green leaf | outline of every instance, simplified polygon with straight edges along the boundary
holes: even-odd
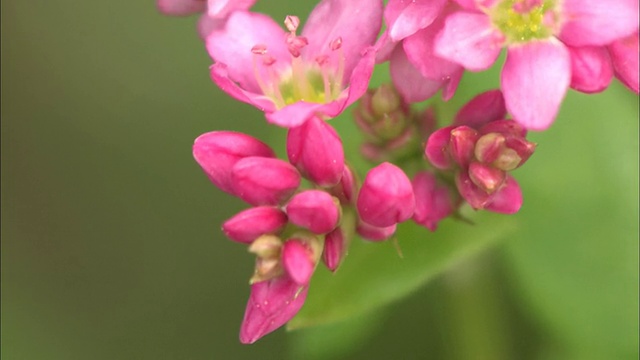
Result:
[[[515,218],[486,213],[478,213],[471,216],[476,226],[450,220],[442,222],[437,232],[433,233],[412,223],[405,223],[399,226],[396,236],[397,244],[403,254],[400,258],[394,239],[379,244],[355,239],[341,268],[334,275],[320,266],[313,278],[306,303],[301,311],[288,325],[288,329],[297,329],[309,326],[334,322],[370,312],[406,296],[442,272],[494,245],[515,229]]]

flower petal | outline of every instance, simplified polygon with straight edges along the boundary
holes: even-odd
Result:
[[[492,121],[501,119],[505,117],[506,113],[505,101],[500,90],[493,90],[487,91],[476,96],[461,108],[455,116],[454,125],[466,125],[478,129],[484,125]]]
[[[166,15],[177,16],[184,16],[191,15],[197,13],[204,12],[206,9],[206,2],[199,0],[157,0],[157,7],[159,11]]]
[[[212,31],[206,40],[206,46],[211,58],[217,62],[227,64],[229,76],[233,81],[239,83],[241,88],[256,93],[262,93],[255,77],[255,60],[259,61],[251,50],[256,45],[261,44],[266,46],[268,54],[276,59],[276,63],[271,66],[273,70],[278,69],[282,66],[288,66],[290,58],[284,39],[285,34],[283,29],[273,20],[269,17],[261,14],[240,11],[231,14],[224,28]],[[265,73],[262,78],[268,78]]]
[[[606,45],[619,38],[629,35],[638,28],[639,17],[638,12],[638,0],[563,0],[562,5],[562,15],[564,22],[559,36],[561,40],[572,46]]]
[[[447,1],[445,0],[415,0],[411,1],[401,0],[390,0],[387,5],[384,11],[384,15],[390,37],[394,41],[399,41],[430,25],[438,16],[442,11]]]
[[[423,77],[419,70],[413,66],[406,56],[402,46],[397,46],[392,55],[390,61],[390,71],[392,80],[396,88],[406,102],[420,102],[434,96],[444,83],[441,81],[430,80]]]
[[[640,92],[639,77],[639,33],[637,32],[630,36],[616,41],[609,45],[608,48],[614,68],[616,77],[630,89],[636,93]]]
[[[319,55],[338,55],[341,51],[344,55],[345,67],[344,73],[348,78],[361,57],[361,53],[365,48],[374,44],[381,28],[383,5],[382,0],[322,0],[311,13],[302,32],[309,42],[308,46],[303,50],[303,57],[307,57],[312,61]],[[331,51],[331,42],[339,37],[342,38],[342,46],[340,51]]]
[[[262,111],[269,112],[275,111],[275,106],[271,99],[268,98],[261,94],[256,93],[244,90],[236,83],[229,78],[229,69],[225,64],[217,63],[210,67],[210,75],[215,84],[219,86],[221,89],[235,99],[252,105],[256,107]]]
[[[473,71],[479,71],[488,69],[495,61],[500,53],[504,37],[501,33],[494,29],[488,16],[484,14],[459,11],[452,14],[446,18],[444,28],[435,38],[435,53],[444,58],[462,65],[466,69]]]
[[[207,12],[209,16],[213,18],[222,19],[226,17],[230,14],[235,11],[242,10],[247,10],[253,6],[257,0],[208,0],[207,5]]]
[[[519,211],[523,202],[522,192],[518,184],[514,178],[508,175],[505,181],[505,185],[491,197],[485,206],[485,209],[489,211],[506,214],[513,214]]]
[[[251,287],[251,294],[248,301],[240,331],[240,341],[244,344],[251,344],[267,334],[277,329],[283,325],[296,315],[303,305],[307,295],[308,287],[302,287],[286,275],[266,281],[254,283]]]
[[[605,90],[609,85],[613,77],[613,68],[606,48],[602,47],[590,47],[568,47],[571,58],[572,77],[571,78],[571,88],[586,93],[596,93]]]
[[[569,52],[563,44],[556,40],[549,41],[538,41],[509,47],[506,61],[501,74],[501,85],[507,109],[514,119],[527,128],[534,130],[543,130],[549,127],[553,121],[569,86],[571,73],[571,68]]]

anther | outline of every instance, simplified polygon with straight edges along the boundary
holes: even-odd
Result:
[[[295,34],[300,22],[299,18],[297,16],[287,15],[285,19],[284,23],[288,31]]]
[[[330,42],[330,46],[331,50],[335,51],[336,50],[340,49],[342,44],[342,39],[343,38],[339,37]]]
[[[251,50],[252,53],[258,55],[263,55],[267,53],[267,49],[266,45],[262,44],[256,44],[258,45],[254,45]]]

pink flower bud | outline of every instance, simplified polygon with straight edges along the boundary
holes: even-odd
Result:
[[[351,203],[354,199],[354,195],[357,190],[357,184],[355,179],[353,173],[348,165],[344,165],[343,174],[339,183],[328,191],[331,193],[331,194],[339,199],[341,203],[345,203],[346,204]]]
[[[341,226],[326,234],[322,259],[327,268],[333,272],[335,272],[339,266],[346,254],[347,246],[347,240]]]
[[[282,230],[287,224],[287,215],[278,208],[267,206],[260,206],[244,210],[223,223],[222,229],[226,236],[235,241],[249,244],[261,235],[268,234],[276,234]]]
[[[457,206],[451,195],[450,189],[446,186],[439,185],[435,176],[432,172],[423,171],[414,176],[412,183],[416,200],[416,208],[412,219],[417,223],[433,231],[437,229],[438,222],[450,215]]]
[[[507,176],[504,186],[492,196],[485,206],[485,209],[494,212],[506,214],[513,214],[519,211],[522,205],[523,201],[522,193],[519,185],[513,177]]]
[[[317,117],[312,117],[302,125],[289,130],[287,138],[287,152],[290,162],[299,169],[304,176],[313,182],[321,186],[327,187],[335,185],[339,182],[342,175],[344,164],[344,154],[341,140],[335,130],[323,120]]]
[[[449,169],[452,165],[449,153],[449,147],[451,136],[451,132],[454,128],[453,126],[449,126],[437,130],[429,136],[425,149],[425,155],[433,166],[440,169]]]
[[[314,260],[314,255],[311,249],[306,244],[299,240],[295,239],[292,239],[285,242],[282,252],[282,262],[285,269],[292,279],[301,286],[306,286],[309,282],[315,268],[316,263]]]
[[[274,152],[264,143],[248,135],[236,132],[226,131],[216,131],[200,135],[195,141],[193,147],[193,156],[210,180],[218,187],[227,193],[234,194],[230,179],[231,170],[236,163],[241,159],[248,156],[275,157]]]
[[[453,159],[456,163],[462,167],[466,167],[473,158],[475,145],[479,137],[478,132],[470,127],[464,126],[460,126],[451,130],[450,152]]]
[[[302,287],[286,275],[266,281],[254,283],[251,287],[251,294],[248,301],[240,331],[240,341],[244,344],[249,344],[253,343],[262,337],[282,326],[296,315],[303,305],[307,295],[307,287]]]
[[[362,221],[360,221],[357,226],[356,231],[360,236],[367,240],[374,241],[382,241],[387,239],[391,237],[395,233],[397,225],[395,224],[385,227],[377,227],[366,223]]]
[[[320,190],[307,190],[294,195],[286,206],[286,211],[290,222],[296,225],[307,229],[316,234],[324,234],[329,232],[337,226],[340,215],[340,208],[339,201],[328,193]]]
[[[277,205],[285,201],[293,194],[300,184],[300,175],[296,169],[287,162],[277,159],[258,157],[246,157],[236,163],[231,172],[231,179],[234,193],[243,200],[255,206],[262,205]]]
[[[469,166],[468,173],[469,171],[469,177],[475,185],[488,194],[492,194],[502,186],[506,177],[506,172],[478,162],[472,162]]]
[[[491,90],[480,94],[475,97],[460,109],[455,118],[454,125],[458,126],[462,125],[466,125],[474,128],[478,128],[487,123],[496,120],[504,118],[507,112],[504,99],[500,90]]]
[[[406,220],[412,216],[415,208],[415,200],[411,183],[404,172],[396,166],[385,162],[370,170],[365,179],[359,194],[357,202],[357,206],[358,212],[362,220],[374,226],[381,227],[387,227]]]
[[[597,46],[589,46],[579,47],[567,46],[570,55],[571,63],[571,88],[586,93],[596,93],[605,90],[609,85],[613,78],[614,72],[610,57],[605,47]]]
[[[531,156],[535,150],[537,146],[535,143],[527,141],[526,139],[519,137],[507,137],[505,143],[506,148],[513,150],[517,154],[520,159],[516,166],[516,168],[523,165]],[[510,168],[500,167],[500,168],[506,171],[513,170]],[[498,165],[495,166],[498,167]]]
[[[637,31],[629,36],[615,41],[608,46],[609,52],[616,76],[624,85],[637,94],[640,92],[639,61],[639,32]]]

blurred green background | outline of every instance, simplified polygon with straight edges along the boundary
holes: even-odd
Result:
[[[495,231],[496,245],[467,257],[452,259],[436,273],[398,295],[399,300],[341,323],[290,332],[280,330],[251,346],[240,345],[237,336],[249,289],[247,282],[254,263],[244,247],[226,240],[219,230],[221,222],[246,206],[212,186],[191,157],[192,140],[203,132],[222,129],[242,131],[269,141],[282,155],[284,131],[267,125],[258,110],[233,101],[214,86],[208,78],[209,58],[194,30],[196,18],[168,18],[157,13],[154,2],[102,1],[29,2],[2,0],[2,359],[286,359],[338,358],[353,359],[634,359],[638,358],[638,98],[616,82],[606,93],[591,96],[570,92],[555,124],[547,132],[531,134],[540,147],[526,166],[515,173],[526,195],[522,212],[508,218],[514,229],[506,233]],[[485,74],[467,74],[451,107],[459,106],[478,92],[498,86],[496,69]],[[281,19],[288,13],[306,16],[315,4],[309,1],[260,1],[255,9]],[[437,242],[451,241],[448,230],[468,225],[446,220],[442,235],[411,229],[403,232],[408,249],[425,237]],[[347,117],[334,121],[349,150],[357,148],[359,139]],[[504,217],[488,217],[484,225],[490,232]],[[366,296],[386,289],[353,287]],[[376,244],[381,252],[395,252],[389,244]],[[403,282],[390,274],[389,282]]]

